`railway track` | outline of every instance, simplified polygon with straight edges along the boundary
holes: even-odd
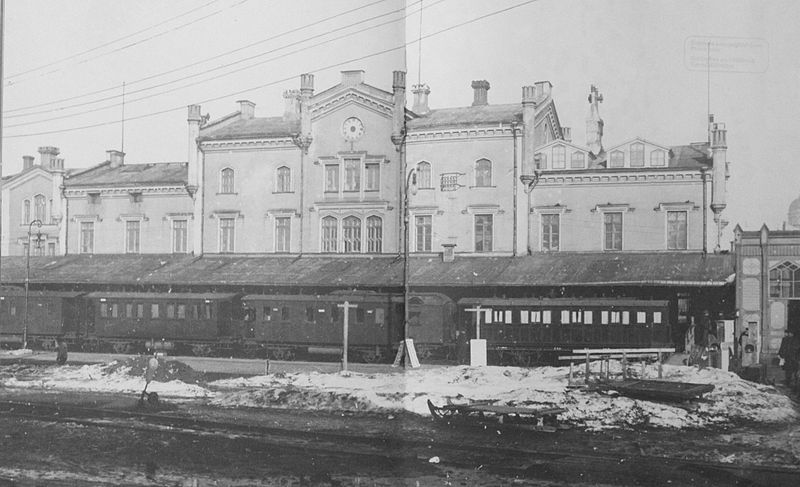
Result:
[[[495,442],[465,441],[431,424],[430,431],[412,437],[406,432],[398,431],[393,434],[359,434],[358,430],[345,432],[311,427],[303,429],[258,424],[192,417],[178,410],[159,411],[110,409],[43,402],[0,401],[0,416],[50,423],[67,423],[106,430],[175,435],[191,438],[219,439],[246,444],[245,450],[253,452],[274,447],[297,455],[332,456],[344,462],[355,462],[361,465],[406,466],[410,473],[422,471],[456,469],[479,471],[521,480],[540,481],[585,482],[591,484],[622,485],[792,486],[800,483],[800,469],[792,467],[743,465],[680,459],[655,456],[586,451],[576,444],[564,445],[554,449],[550,440],[540,448],[527,446],[504,446]],[[476,431],[472,440],[480,440],[482,432]],[[428,459],[438,457],[439,464],[431,464]],[[492,431],[482,435],[495,438]],[[351,420],[358,423],[358,416]],[[573,435],[567,439],[580,438]]]

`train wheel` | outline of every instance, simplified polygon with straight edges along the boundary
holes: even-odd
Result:
[[[131,344],[126,342],[114,342],[113,345],[113,351],[118,354],[129,354],[132,352],[133,348]]]
[[[41,341],[42,350],[49,351],[47,352],[56,350],[56,343],[55,339],[50,339],[46,338]]]
[[[212,351],[211,346],[204,344],[193,344],[191,347],[193,356],[210,356]]]

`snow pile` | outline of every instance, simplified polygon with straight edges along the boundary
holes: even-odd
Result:
[[[623,428],[649,426],[667,428],[698,428],[744,421],[769,422],[785,422],[797,420],[800,416],[791,400],[771,387],[745,381],[734,374],[716,369],[699,370],[693,367],[664,365],[664,380],[711,384],[715,385],[715,391],[705,395],[706,401],[676,404],[634,399],[622,396],[568,388],[568,369],[563,367],[543,367],[528,369],[509,367],[472,368],[463,366],[419,369],[393,374],[284,374],[217,381],[209,385],[218,392],[210,402],[221,407],[275,407],[393,412],[405,411],[428,416],[427,399],[438,405],[449,402],[465,404],[474,401],[490,401],[494,404],[530,407],[560,407],[567,410],[559,416],[563,422],[590,429]],[[657,377],[657,369],[651,365],[644,371],[647,377]],[[611,374],[622,370],[619,362],[611,361]],[[592,365],[593,374],[599,372],[599,362]]]

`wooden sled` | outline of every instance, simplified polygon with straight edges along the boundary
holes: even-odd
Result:
[[[533,408],[491,405],[485,402],[464,405],[448,404],[441,406],[436,406],[429,399],[427,403],[432,416],[436,421],[448,424],[472,425],[499,428],[508,428],[533,431],[554,432],[560,429],[567,429],[558,423],[557,415],[566,409],[556,407],[546,408]]]

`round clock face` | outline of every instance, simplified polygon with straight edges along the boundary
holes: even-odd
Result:
[[[358,139],[363,135],[364,131],[364,126],[361,120],[355,117],[351,117],[346,119],[343,123],[342,128],[342,133],[344,138],[349,141],[354,141]]]

